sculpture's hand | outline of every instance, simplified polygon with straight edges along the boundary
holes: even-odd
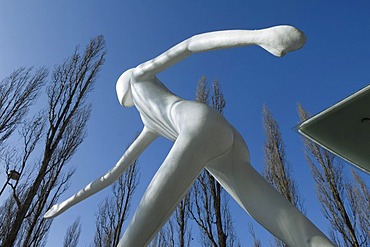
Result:
[[[51,208],[45,213],[44,218],[48,219],[53,218],[59,215],[64,212],[64,211],[68,209],[69,208],[65,208],[64,206],[67,202],[66,200],[65,202],[58,204],[55,205]]]
[[[147,130],[145,126],[142,132],[126,151],[125,153],[113,168],[109,172],[97,179],[92,182],[84,188],[74,195],[63,202],[59,204],[54,205],[50,210],[48,210],[44,216],[44,218],[52,218],[62,213],[74,205],[80,202],[107,187],[117,180],[127,167],[132,164],[135,160],[157,136],[148,130]]]
[[[203,52],[212,50],[229,48],[243,46],[255,45],[260,46],[275,56],[282,56],[291,51],[297,50],[303,46],[306,39],[304,34],[299,30],[291,26],[277,26],[259,30],[230,30],[205,33],[194,36],[178,44],[155,58],[137,66],[134,70],[133,74],[136,78],[141,77],[143,78],[152,76],[160,72],[182,60],[194,53]]]

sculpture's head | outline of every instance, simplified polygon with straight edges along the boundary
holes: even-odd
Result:
[[[134,69],[130,69],[126,71],[125,71],[119,78],[116,84],[116,91],[118,99],[121,105],[125,107],[130,107],[134,105],[133,99],[131,91],[131,85],[130,83],[132,75]]]

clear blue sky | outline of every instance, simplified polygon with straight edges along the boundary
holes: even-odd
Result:
[[[287,156],[305,201],[308,217],[327,234],[328,225],[322,218],[314,192],[314,185],[304,158],[301,137],[291,129],[299,122],[296,112],[296,103],[300,101],[309,112],[316,113],[367,85],[370,80],[370,2],[365,0],[357,1],[255,1],[163,1],[122,0],[102,1],[18,1],[2,0],[0,4],[0,79],[21,66],[47,66],[51,69],[71,54],[77,44],[85,45],[91,37],[101,34],[105,36],[108,49],[106,61],[90,99],[93,104],[93,112],[88,127],[88,136],[69,165],[78,167],[70,188],[62,197],[62,201],[113,166],[135,135],[143,127],[135,108],[123,109],[116,100],[115,85],[118,76],[127,69],[154,57],[179,42],[197,33],[226,29],[256,29],[283,24],[290,24],[304,31],[307,37],[307,43],[303,49],[281,58],[274,57],[258,47],[239,48],[195,55],[160,74],[160,79],[175,93],[187,99],[193,99],[196,83],[201,76],[206,75],[210,80],[219,79],[226,101],[225,116],[243,135],[249,146],[254,167],[261,172],[263,164],[263,144],[264,140],[261,118],[262,105],[266,104],[279,123],[286,147]],[[79,246],[87,246],[93,238],[97,205],[110,193],[108,189],[81,203],[54,220],[47,246],[61,246],[66,229],[77,216],[81,216],[83,228]],[[132,207],[134,209],[147,185],[169,150],[171,143],[160,138],[140,157],[141,182]],[[254,221],[234,203],[230,201],[237,233],[243,246],[251,246],[247,223]],[[270,241],[263,229],[254,225],[266,246]]]

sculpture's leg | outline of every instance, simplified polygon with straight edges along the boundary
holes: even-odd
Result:
[[[151,240],[166,222],[195,180],[200,171],[204,168],[205,163],[202,157],[203,153],[198,151],[203,149],[197,142],[189,138],[179,136],[169,154],[155,175],[147,189],[136,211],[131,222],[119,243],[118,246],[123,247],[147,246]]]
[[[172,114],[172,121],[178,124],[180,133],[168,155],[149,185],[131,221],[118,246],[131,247],[146,246],[165,223],[171,215],[196,178],[207,162],[230,149],[233,139],[233,131],[224,118],[215,111],[203,104],[195,102],[181,101],[174,105],[171,110]]]
[[[264,227],[287,244],[289,246],[333,246],[332,244],[321,231],[302,214],[287,200],[271,186],[267,182],[250,164],[248,150],[244,142],[237,132],[235,136],[233,148],[225,154],[217,159],[207,164],[206,168],[223,186],[244,209]]]

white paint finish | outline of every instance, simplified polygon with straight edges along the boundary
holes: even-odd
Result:
[[[234,30],[213,32],[196,35],[180,43],[157,57],[123,73],[117,82],[117,94],[120,104],[126,107],[135,106],[139,112],[145,126],[142,133],[126,152],[114,168],[67,200],[54,206],[46,213],[45,218],[52,218],[79,202],[113,183],[151,142],[159,135],[174,141],[173,147],[148,187],[131,221],[118,246],[146,246],[169,218],[184,195],[191,186],[202,169],[207,169],[246,211],[272,233],[290,246],[332,246],[331,242],[311,222],[265,181],[251,165],[247,145],[234,127],[219,113],[207,106],[198,102],[184,100],[170,92],[155,75],[194,53],[240,46],[258,45],[276,56],[282,56],[291,51],[301,48],[305,42],[305,37],[302,32],[291,26],[277,26],[260,30]]]

